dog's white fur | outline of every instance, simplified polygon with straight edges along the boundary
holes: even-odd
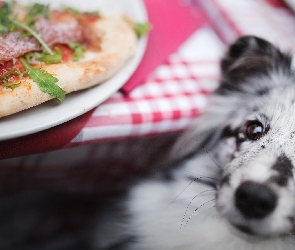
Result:
[[[295,209],[295,186],[293,177],[295,160],[295,72],[292,68],[292,59],[264,40],[250,36],[241,38],[232,45],[222,62],[222,74],[221,87],[213,97],[206,113],[199,118],[189,131],[180,138],[171,152],[171,157],[177,162],[169,174],[160,174],[135,186],[131,191],[126,202],[127,213],[130,217],[124,231],[127,235],[134,236],[123,249],[138,250],[238,250],[268,250],[295,249],[294,225]],[[275,207],[262,216],[250,211],[250,216],[245,215],[236,207],[237,191],[242,183],[249,181],[264,187],[276,196]],[[249,122],[258,121],[264,128],[262,135],[254,140],[247,137]],[[255,208],[246,208],[247,211]]]

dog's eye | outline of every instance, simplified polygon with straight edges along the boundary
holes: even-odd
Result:
[[[245,131],[248,138],[252,140],[258,140],[263,134],[264,130],[263,126],[260,122],[256,121],[250,121],[246,126],[246,131]]]

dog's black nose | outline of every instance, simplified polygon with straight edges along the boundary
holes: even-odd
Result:
[[[258,219],[262,219],[273,211],[275,207],[277,202],[277,198],[275,194],[271,189],[264,185],[251,181],[246,181],[240,185],[237,189],[235,193],[235,205],[243,215],[247,218]]]

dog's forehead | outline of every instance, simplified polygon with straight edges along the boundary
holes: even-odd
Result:
[[[267,93],[262,96],[250,95],[246,96],[242,102],[240,102],[241,108],[237,108],[234,113],[230,122],[233,127],[237,127],[248,121],[260,121],[264,125],[271,126],[272,129],[285,127],[285,129],[295,127],[295,83],[294,86],[287,87],[283,88],[275,88],[271,90]]]
[[[269,123],[272,129],[278,128],[282,128],[286,129],[294,127],[295,123],[295,90],[292,86],[292,88],[281,88],[270,91],[268,95],[265,95],[263,101],[257,100],[255,104],[255,108],[256,108],[262,122]]]

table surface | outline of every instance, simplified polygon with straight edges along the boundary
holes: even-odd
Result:
[[[195,118],[205,110],[208,100],[208,95],[218,87],[219,69],[219,62],[225,50],[227,44],[232,43],[239,35],[252,34],[265,38],[278,45],[284,50],[293,51],[295,44],[295,18],[293,12],[279,0],[261,0],[255,1],[241,0],[237,1],[225,0],[184,0],[170,1],[144,0],[153,28],[150,34],[146,53],[138,69],[130,80],[124,87],[99,106],[83,115],[66,123],[35,134],[0,142],[0,159],[42,152],[85,144],[160,134],[165,134],[186,129]],[[165,8],[165,19],[160,14]]]

